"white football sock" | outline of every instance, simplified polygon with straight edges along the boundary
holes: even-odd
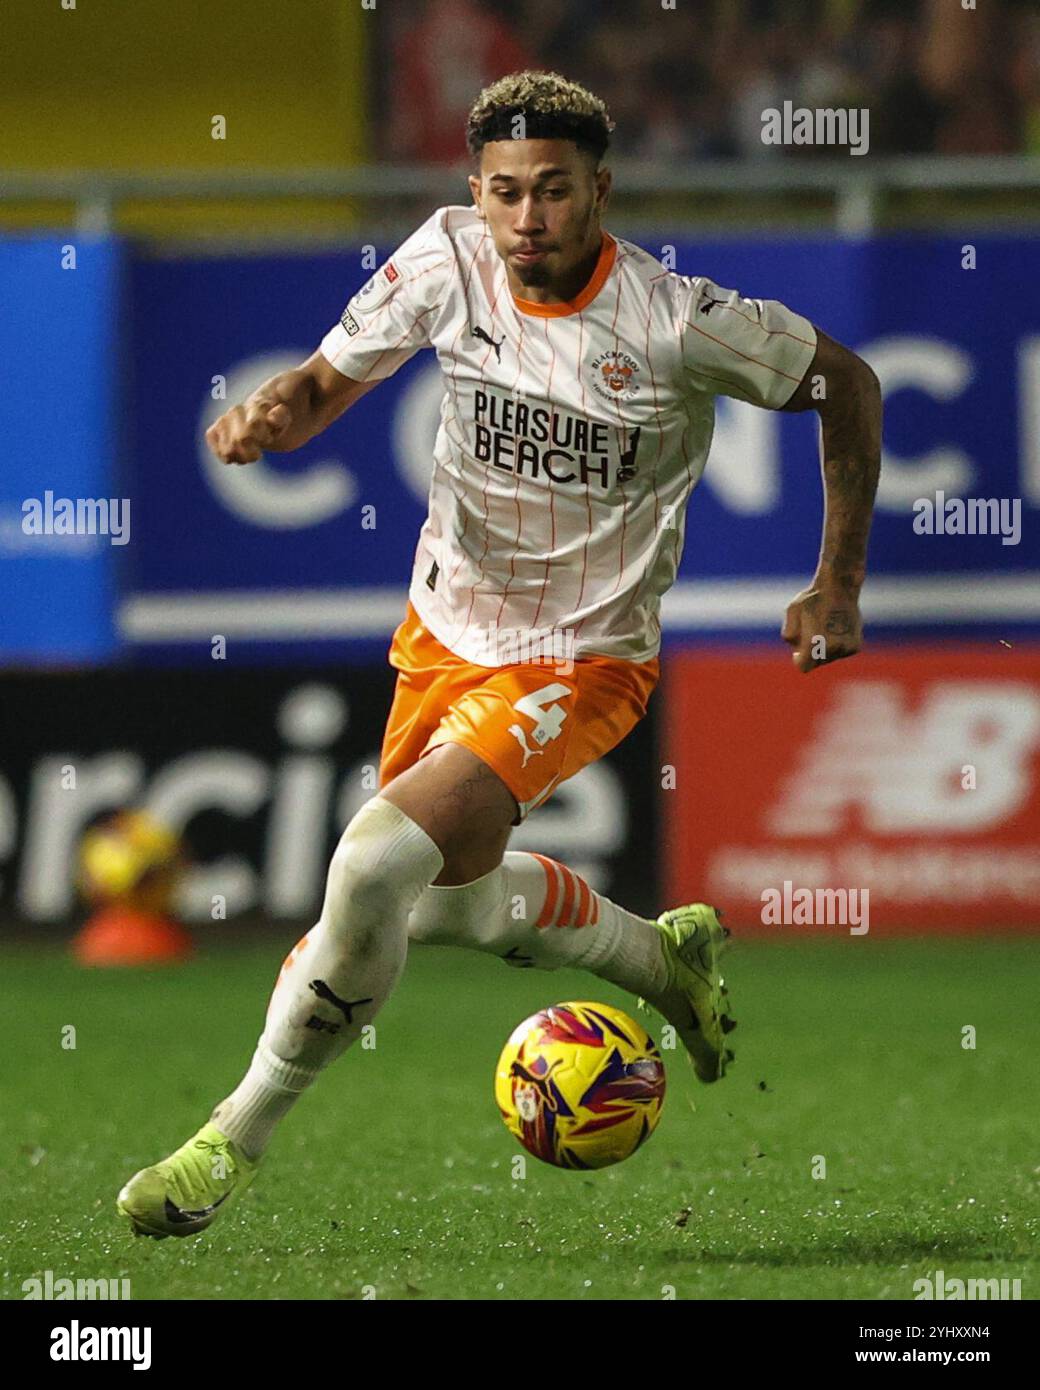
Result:
[[[323,1068],[348,1048],[387,1000],[402,971],[407,953],[407,921],[415,902],[443,867],[443,856],[433,839],[400,809],[377,794],[361,808],[345,830],[331,862],[321,918],[286,958],[268,1006],[265,1028],[245,1079],[213,1112],[211,1120],[252,1158],[262,1153],[278,1121]]]
[[[506,851],[502,864],[481,878],[462,886],[444,887],[431,884],[419,898],[408,922],[409,939],[434,944],[465,946],[497,955],[514,965],[553,969],[565,966],[584,969],[633,993],[652,999],[666,988],[666,969],[659,932],[652,922],[629,912],[593,890],[579,875],[548,856]]]

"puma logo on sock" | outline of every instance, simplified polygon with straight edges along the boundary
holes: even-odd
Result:
[[[323,980],[318,979],[310,982],[309,987],[319,998],[333,1005],[342,1011],[348,1024],[352,1024],[353,1020],[352,1013],[353,1008],[359,1005],[373,1002],[372,998],[363,998],[351,1001],[341,999],[331,990]]]

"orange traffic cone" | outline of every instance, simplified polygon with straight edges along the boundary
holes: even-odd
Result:
[[[72,952],[80,964],[94,966],[133,966],[180,962],[190,957],[193,950],[192,938],[187,931],[172,919],[125,904],[115,903],[101,908],[90,917],[72,942]]]

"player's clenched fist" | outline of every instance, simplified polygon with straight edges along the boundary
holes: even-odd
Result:
[[[257,461],[266,449],[276,449],[286,441],[293,421],[292,412],[287,404],[268,395],[253,395],[244,404],[233,407],[222,415],[206,432],[206,444],[222,462],[230,464],[245,464]]]
[[[839,585],[819,583],[796,596],[787,609],[781,635],[792,648],[792,660],[799,671],[807,673],[819,666],[854,655],[860,650],[862,643],[862,621],[857,598]]]

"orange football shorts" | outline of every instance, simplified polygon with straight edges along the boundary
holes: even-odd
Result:
[[[493,668],[469,663],[442,645],[426,628],[409,601],[406,616],[393,635],[388,661],[399,673],[381,752],[380,784],[382,788],[434,748],[449,742],[466,746],[503,780],[520,807],[513,825],[519,824],[563,782],[616,746],[646,713],[649,698],[660,677],[659,657],[642,664],[604,656],[585,657],[555,665],[525,661]]]

